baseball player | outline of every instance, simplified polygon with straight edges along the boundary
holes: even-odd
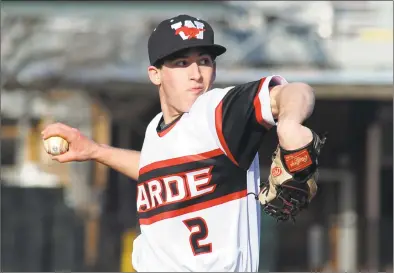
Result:
[[[318,157],[326,136],[320,136],[302,124],[312,113],[314,106],[314,96],[312,88],[304,83],[289,83],[280,75],[264,75],[252,82],[224,88],[212,88],[216,73],[215,59],[226,51],[225,47],[214,43],[214,31],[206,21],[187,15],[180,15],[161,22],[153,31],[148,42],[150,65],[148,69],[149,79],[158,89],[162,112],[153,118],[147,127],[142,150],[138,152],[101,145],[87,138],[78,130],[63,124],[51,124],[43,132],[43,137],[60,136],[69,142],[69,152],[52,157],[60,162],[95,160],[137,180],[137,211],[142,233],[135,239],[132,256],[133,267],[140,272],[146,271],[201,272],[209,271],[224,272],[258,272],[259,260],[260,209],[279,220],[292,219],[309,204],[316,192]],[[266,132],[276,125],[278,146],[272,157],[271,171],[267,179],[260,179],[258,150]]]

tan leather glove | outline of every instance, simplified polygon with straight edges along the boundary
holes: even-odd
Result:
[[[280,221],[285,221],[290,219],[294,220],[296,215],[303,209],[307,207],[317,192],[318,168],[318,157],[321,149],[325,143],[326,139],[326,135],[320,136],[313,132],[313,140],[306,146],[293,151],[289,151],[284,149],[278,145],[276,150],[272,157],[273,161],[271,165],[270,174],[268,178],[268,183],[263,184],[260,192],[258,198],[262,205],[264,212]]]

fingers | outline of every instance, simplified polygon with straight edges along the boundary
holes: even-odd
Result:
[[[276,187],[273,186],[269,187],[265,186],[259,194],[259,199],[262,204],[266,204],[270,202],[276,198],[277,196],[277,194]]]
[[[71,127],[61,123],[55,123],[48,126],[41,132],[43,139],[46,139],[53,136],[59,136],[63,138],[69,142],[73,142],[72,141],[75,137],[77,130]]]
[[[68,162],[73,161],[75,157],[73,153],[71,152],[67,152],[67,153],[60,155],[55,156],[51,156],[52,160],[58,161],[60,163],[64,163]]]

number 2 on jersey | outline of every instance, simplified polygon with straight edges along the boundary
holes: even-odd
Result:
[[[208,228],[206,222],[203,218],[199,217],[195,217],[197,218],[194,218],[183,220],[183,222],[187,227],[191,233],[189,239],[189,240],[194,256],[198,255],[212,252],[212,245],[211,243],[205,244],[200,244],[200,240],[207,238],[208,234]],[[193,231],[193,230],[196,226],[197,230]]]

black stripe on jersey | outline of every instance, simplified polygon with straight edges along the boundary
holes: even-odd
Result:
[[[222,107],[221,125],[222,131],[222,136],[230,152],[240,167],[244,169],[248,169],[254,158],[261,144],[262,138],[267,131],[265,127],[260,125],[256,119],[254,101],[260,86],[261,81],[260,80],[236,86],[227,93],[219,106]],[[221,117],[216,117],[216,122],[221,122],[217,119]]]
[[[146,181],[159,177],[161,177],[177,173],[181,173],[187,171],[198,169],[202,167],[214,165],[218,164],[221,165],[226,165],[225,160],[218,160],[224,156],[224,153],[219,149],[209,151],[201,154],[178,157],[156,162],[148,165],[141,168],[138,183]],[[226,161],[229,161],[228,157]]]
[[[175,165],[153,170],[141,175],[139,179],[138,186],[143,185],[147,194],[151,204],[148,185],[149,181],[156,180],[160,182],[162,190],[165,187],[162,178],[170,176],[182,176],[187,186],[186,173],[207,168],[211,168],[210,175],[211,175],[209,184],[203,186],[215,186],[213,191],[196,197],[191,199],[189,198],[168,204],[165,204],[166,196],[166,191],[164,190],[160,193],[164,204],[145,210],[141,209],[138,213],[140,220],[149,218],[164,212],[174,211],[219,198],[224,196],[242,191],[247,189],[246,172],[233,164],[226,155],[222,154],[213,158],[206,159],[199,161],[190,162],[183,164]],[[177,194],[179,191],[172,188],[172,194]],[[185,195],[189,196],[188,191]]]

